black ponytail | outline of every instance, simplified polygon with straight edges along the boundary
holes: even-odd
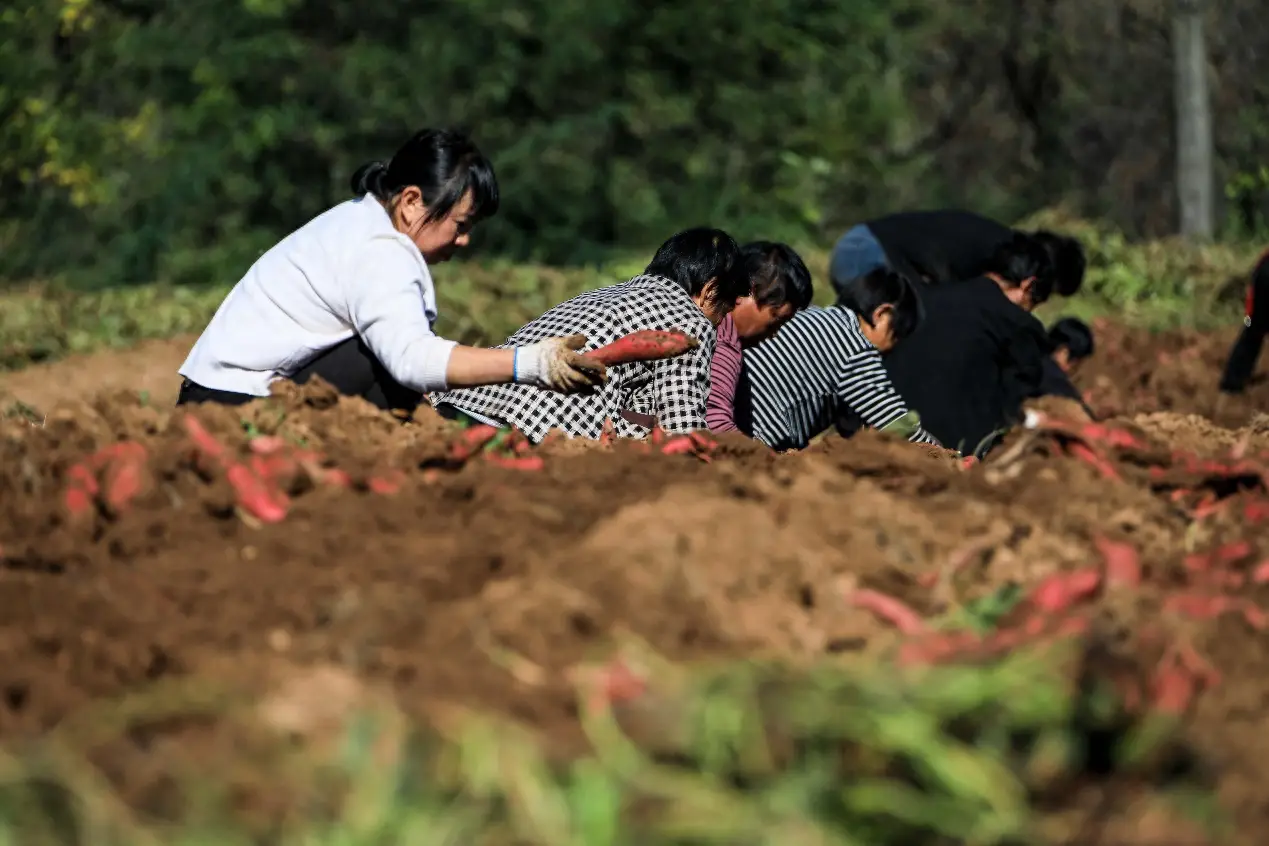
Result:
[[[469,193],[472,199],[472,217],[476,219],[492,217],[497,212],[500,202],[497,180],[491,163],[465,134],[454,130],[424,129],[413,136],[398,150],[387,164],[377,161],[361,166],[349,182],[356,197],[369,193],[385,204],[407,187],[416,185],[422,193],[429,221],[444,217]]]
[[[363,165],[355,172],[350,181],[351,192],[358,197],[370,194],[385,203],[390,200],[391,196],[383,197],[383,178],[387,171],[387,165],[380,161],[374,161]]]

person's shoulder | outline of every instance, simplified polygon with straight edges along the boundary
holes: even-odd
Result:
[[[857,320],[849,309],[841,306],[833,305],[828,307],[812,306],[800,310],[771,338],[761,344],[759,348],[783,338],[787,340],[805,334],[828,333],[845,334]]]
[[[849,356],[867,355],[871,352],[881,355],[864,334],[860,317],[852,310],[843,306],[835,305],[823,308],[818,308],[808,315],[807,331],[819,339],[844,352]],[[813,309],[807,309],[802,313],[810,313]]]
[[[720,348],[723,347],[740,349],[741,345],[740,338],[736,329],[733,314],[729,313],[720,323],[716,328],[717,343]]]
[[[430,271],[426,261],[416,246],[405,236],[399,233],[370,232],[359,238],[352,247],[363,261],[373,262],[376,267],[414,274],[423,274],[430,279]]]
[[[655,275],[639,274],[624,282],[598,291],[608,292],[605,298],[639,321],[646,319],[657,320],[667,315],[681,321],[709,324],[712,334],[714,327],[688,292],[671,280]]]
[[[1042,346],[1049,345],[1049,337],[1047,329],[1041,320],[1033,314],[1008,300],[1002,293],[990,313],[998,325],[1005,327],[1016,337],[1027,337],[1035,340]]]
[[[407,237],[395,232],[389,233],[379,232],[365,233],[347,246],[347,251],[342,259],[337,258],[345,286],[365,291],[374,288],[409,286],[419,286],[426,292],[435,286],[427,263],[415,245]]]

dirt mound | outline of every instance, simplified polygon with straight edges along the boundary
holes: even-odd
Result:
[[[583,746],[570,670],[625,633],[674,659],[771,655],[795,661],[864,655],[920,662],[989,654],[1031,640],[1069,636],[1095,638],[1125,663],[1124,697],[1186,713],[1221,776],[1220,795],[1246,832],[1266,821],[1263,787],[1269,751],[1258,730],[1269,655],[1253,632],[1264,625],[1267,429],[1249,422],[1259,386],[1245,400],[1244,429],[1224,429],[1197,414],[1209,411],[1199,370],[1217,358],[1224,341],[1138,338],[1101,332],[1104,369],[1086,375],[1095,405],[1135,416],[1081,430],[1052,420],[1017,434],[985,465],[967,468],[873,433],[778,457],[741,438],[602,444],[560,441],[530,451],[514,443],[484,444],[430,413],[405,423],[319,386],[295,388],[249,409],[170,410],[125,392],[53,408],[40,426],[8,419],[0,437],[0,736],[13,742],[45,733],[92,704],[165,680],[237,680],[264,702],[273,722],[308,725],[296,701],[339,702],[386,696],[407,715],[433,719],[453,706],[503,712],[551,736],[560,755]],[[112,744],[99,764],[123,790],[155,803],[156,747],[175,742],[216,755],[217,734],[184,724]],[[904,617],[970,614],[1012,589],[1022,598],[1001,611],[992,634],[947,640]],[[304,667],[332,668],[312,694],[283,682]],[[1123,364],[1172,349],[1167,363]],[[1119,371],[1110,391],[1099,377]]]
[[[1082,367],[1078,381],[1085,390],[1085,399],[1100,416],[1121,416],[1157,412],[1193,414],[1208,418],[1219,426],[1235,429],[1248,425],[1253,417],[1269,406],[1269,380],[1265,376],[1266,361],[1243,395],[1231,397],[1219,394],[1218,382],[1238,329],[1217,333],[1203,333],[1181,330],[1155,333],[1142,330],[1129,330],[1099,319],[1093,323],[1097,347],[1095,355]]]

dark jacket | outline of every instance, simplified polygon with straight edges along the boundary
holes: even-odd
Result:
[[[925,288],[920,292],[926,316],[919,328],[886,356],[885,364],[893,384],[909,406],[920,414],[922,425],[945,446],[970,454],[983,454],[994,442],[993,433],[1020,422],[1023,401],[1045,395],[1055,395],[1081,401],[1078,391],[1052,359],[1052,344],[1041,321],[1008,300],[995,281],[979,277],[959,284]]]
[[[986,264],[998,245],[1014,236],[1013,229],[989,218],[965,210],[947,209],[939,210],[902,212],[875,219],[866,223],[882,247],[893,269],[933,283],[965,280],[978,277],[987,270]]]
[[[1244,390],[1254,371],[1263,346],[1265,337],[1269,332],[1269,250],[1260,259],[1253,271],[1245,303],[1244,327],[1232,348],[1220,384],[1220,390],[1229,393],[1238,393]]]

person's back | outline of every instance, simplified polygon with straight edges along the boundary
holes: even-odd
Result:
[[[585,335],[589,351],[641,330],[676,330],[698,339],[699,345],[684,355],[662,360],[629,362],[608,368],[608,381],[594,392],[562,395],[523,385],[495,385],[433,393],[428,400],[445,414],[452,409],[482,422],[514,427],[538,443],[554,428],[574,437],[601,438],[606,420],[612,423],[616,436],[642,438],[656,425],[668,432],[683,433],[706,428],[706,403],[710,382],[710,365],[716,341],[716,325],[750,289],[738,246],[730,236],[718,229],[697,228],[680,232],[665,242],[642,274],[622,283],[586,292],[556,306],[516,331],[503,346],[515,346],[557,333]]]
[[[838,292],[854,278],[879,267],[886,267],[931,285],[957,282],[978,277],[987,271],[995,252],[1019,233],[1014,229],[988,217],[961,208],[899,212],[874,219],[851,228],[839,239],[830,258],[830,280]],[[1045,230],[1027,233],[1047,254],[1045,274],[1052,276],[1052,289],[1062,296],[1072,296],[1081,288],[1087,262],[1082,247],[1076,238]]]
[[[862,424],[883,430],[898,431],[917,443],[935,443],[921,426],[906,426],[911,417],[903,397],[896,393],[882,365],[882,353],[902,344],[921,321],[920,304],[912,283],[901,275],[881,269],[853,280],[838,305],[826,308],[809,308],[798,313],[774,336],[746,351],[736,404],[736,422],[740,430],[775,449],[800,449],[837,422],[844,413],[856,415]]]
[[[978,277],[986,268],[986,263],[998,245],[1010,239],[1015,232],[1010,227],[979,214],[961,209],[943,209],[900,212],[877,218],[867,223],[897,270],[906,271],[928,282],[958,281]]]
[[[927,315],[921,327],[885,360],[886,369],[899,394],[921,415],[922,425],[946,446],[970,455],[995,430],[1006,424],[1025,396],[1024,385],[1041,380],[1040,359],[1026,354],[1023,347],[1029,336],[1041,350],[1045,332],[1039,321],[1008,301],[995,281],[982,277],[954,286],[942,286],[922,291]]]
[[[1025,400],[1050,393],[1077,399],[1078,395],[1051,357],[1052,345],[1045,327],[1029,311],[1052,294],[1053,276],[1043,273],[1049,256],[1030,236],[1017,234],[996,251],[986,275],[959,284],[922,289],[926,317],[919,329],[886,360],[886,369],[897,390],[920,415],[924,426],[947,447],[978,455],[991,444],[993,434],[1017,422]]]

